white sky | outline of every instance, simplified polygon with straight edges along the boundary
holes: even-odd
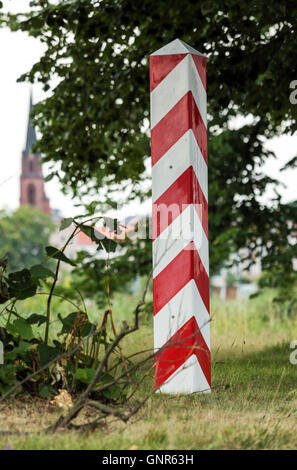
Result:
[[[13,33],[3,28],[0,32],[0,62],[1,66],[0,83],[0,126],[1,146],[0,153],[1,157],[0,186],[0,209],[6,208],[11,209],[18,207],[19,201],[19,183],[21,156],[25,143],[30,88],[28,84],[16,83],[17,78],[23,73],[29,70],[34,63],[38,60],[43,51],[44,46],[37,40],[29,37],[21,32]],[[266,173],[273,177],[277,178],[286,184],[287,188],[281,190],[284,202],[296,199],[296,171],[291,170],[279,173],[279,169],[292,157],[297,153],[297,135],[292,137],[284,136],[272,139],[266,144],[277,153],[277,159],[270,159],[265,166]],[[50,199],[52,208],[59,208],[65,216],[70,215],[75,215],[77,211],[71,198],[62,194],[57,179],[46,184],[46,192]],[[4,7],[12,11],[19,11],[28,7],[29,0],[4,0]],[[45,96],[38,84],[33,86],[33,98],[35,102],[40,100]],[[149,210],[150,204],[148,203],[141,209],[139,205],[135,204],[129,207],[130,214],[138,213]],[[48,168],[44,168],[45,175]]]

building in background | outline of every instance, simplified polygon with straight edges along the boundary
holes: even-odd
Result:
[[[232,255],[230,260],[234,261],[232,267],[226,268],[222,268],[218,274],[212,276],[210,281],[211,287],[211,291],[217,295],[223,300],[231,300],[235,298],[247,298],[258,290],[258,281],[261,275],[262,271],[261,261],[260,258],[255,258],[251,264],[247,259],[248,252],[246,249],[242,249],[237,253]]]
[[[20,205],[30,205],[39,209],[46,214],[51,215],[51,210],[49,200],[46,195],[44,185],[45,184],[44,177],[42,172],[41,157],[40,155],[32,152],[32,148],[36,141],[36,134],[30,115],[33,107],[32,98],[32,94],[30,94],[30,101],[28,121],[27,129],[26,144],[24,151],[22,153],[22,170],[20,180]]]

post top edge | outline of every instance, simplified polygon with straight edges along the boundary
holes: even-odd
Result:
[[[166,45],[151,54],[151,56],[162,55],[184,54],[193,54],[198,55],[204,57],[204,55],[200,53],[200,52],[193,48],[183,41],[179,39],[175,39]]]

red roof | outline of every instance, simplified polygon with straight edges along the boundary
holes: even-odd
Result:
[[[123,226],[121,224],[120,229],[120,233],[115,233],[115,231],[110,231],[112,230],[108,227],[101,227],[94,229],[103,235],[107,238],[111,239],[115,239],[116,241],[125,240],[126,236],[127,233],[133,231],[135,227],[131,225]],[[83,232],[79,231],[75,238],[77,243],[80,245],[91,245],[96,244],[96,242],[92,241],[90,237]],[[100,235],[98,235],[98,240],[100,237]]]

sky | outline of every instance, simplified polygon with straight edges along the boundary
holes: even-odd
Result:
[[[26,83],[17,83],[16,81],[21,74],[28,71],[43,53],[44,47],[38,40],[20,32],[11,32],[7,29],[0,29],[0,62],[1,66],[0,83],[0,125],[1,147],[0,153],[1,157],[0,188],[0,209],[16,209],[19,204],[19,179],[21,167],[21,154],[25,144],[29,105],[30,85]],[[77,211],[71,198],[63,195],[58,181],[56,179],[46,184],[46,192],[50,199],[52,208],[60,208],[64,215],[74,215]],[[7,0],[3,2],[5,8],[15,12],[28,7],[29,1],[25,0]],[[33,87],[33,102],[41,101],[45,96],[40,85],[36,84]],[[44,173],[47,174],[47,169],[44,164]]]
[[[6,29],[0,29],[0,63],[1,67],[0,82],[0,129],[1,143],[0,156],[1,160],[0,185],[0,209],[6,209],[13,210],[19,206],[19,182],[21,159],[21,155],[25,142],[28,113],[30,88],[28,84],[15,82],[19,76],[30,69],[43,53],[44,47],[37,39],[31,38],[24,33],[18,32],[13,33]],[[276,153],[277,158],[268,160],[264,167],[265,173],[283,182],[287,187],[280,190],[284,203],[296,199],[296,184],[297,170],[289,170],[280,173],[280,168],[292,157],[297,153],[297,135],[291,136],[284,135],[280,137],[276,137],[266,142],[267,147]],[[72,216],[76,214],[78,209],[74,207],[74,202],[70,196],[63,195],[58,181],[54,179],[46,184],[46,193],[50,199],[52,208],[59,208],[64,216]],[[28,9],[29,0],[3,0],[4,8],[14,12]],[[126,208],[124,216],[149,211],[150,203],[140,206],[136,203]],[[40,85],[36,84],[33,87],[33,102],[37,102],[45,97]],[[265,197],[267,201],[272,194],[270,190]],[[44,175],[48,173],[48,169],[44,164]]]

